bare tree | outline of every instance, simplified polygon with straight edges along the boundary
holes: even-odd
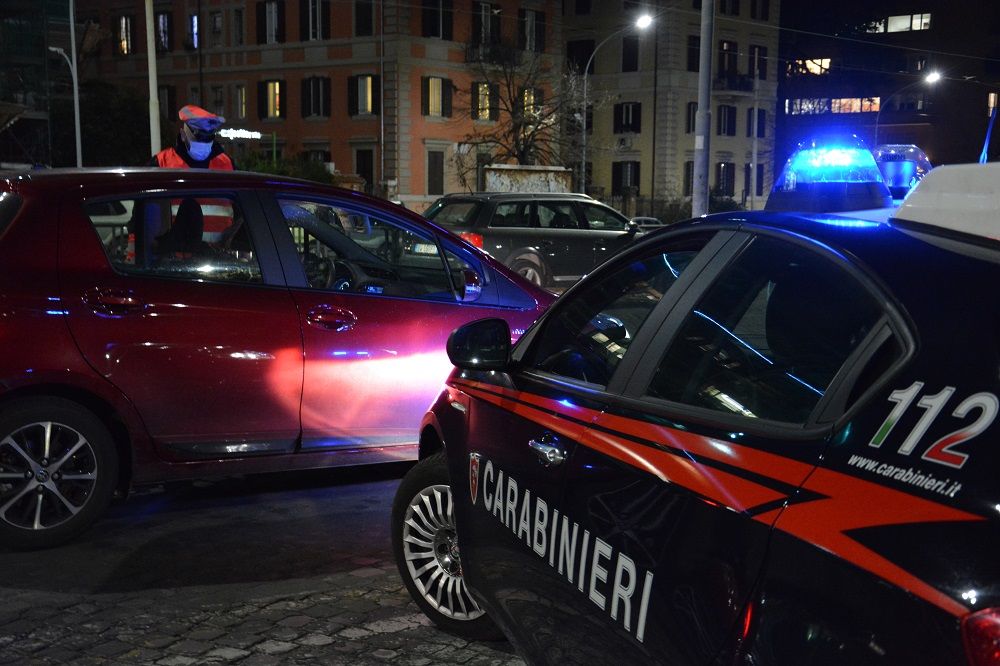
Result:
[[[546,55],[501,45],[476,45],[467,46],[473,82],[469,90],[456,90],[456,121],[472,121],[473,130],[464,137],[453,159],[460,181],[467,189],[475,189],[478,168],[484,163],[560,166],[579,158],[579,123],[582,116],[581,78],[566,71],[564,63]]]

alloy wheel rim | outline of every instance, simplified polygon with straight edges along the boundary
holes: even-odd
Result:
[[[541,285],[541,276],[539,271],[532,267],[526,267],[519,270],[520,275],[529,281],[536,285]]]
[[[470,594],[462,574],[460,556],[456,536],[451,492],[447,485],[433,485],[425,488],[412,498],[406,511],[402,529],[403,550],[408,572],[424,600],[443,615],[457,620],[472,621],[485,614]]]
[[[98,476],[97,458],[93,446],[81,433],[67,425],[49,421],[40,421],[23,426],[0,439],[0,521],[17,528],[36,531],[54,528],[73,518],[86,504],[93,494]]]

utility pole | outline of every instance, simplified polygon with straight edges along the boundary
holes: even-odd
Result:
[[[701,19],[698,100],[698,107],[696,117],[695,156],[692,201],[692,216],[697,217],[707,214],[709,206],[709,170],[711,111],[711,76],[715,0],[702,0]]]
[[[759,49],[754,50],[753,77],[753,91],[754,93],[752,113],[752,148],[750,182],[750,210],[754,210],[757,178],[757,174],[759,123],[759,113],[758,109],[759,101],[759,66],[758,61],[760,53]]]
[[[149,111],[150,141],[151,154],[155,155],[160,152],[161,147],[160,136],[158,90],[158,78],[156,58],[156,45],[154,31],[154,17],[152,0],[145,0],[146,28],[147,67],[148,75]]]

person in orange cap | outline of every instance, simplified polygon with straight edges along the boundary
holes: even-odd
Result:
[[[226,120],[222,117],[211,113],[195,105],[186,105],[179,110],[178,117],[181,122],[181,127],[175,146],[162,150],[154,156],[150,165],[168,168],[203,168],[223,170],[234,170],[235,166],[233,161],[225,152],[222,146],[216,139],[216,132]]]

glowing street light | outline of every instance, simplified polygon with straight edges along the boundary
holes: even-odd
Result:
[[[580,182],[582,191],[586,193],[586,164],[587,142],[587,116],[588,94],[588,72],[596,54],[601,47],[613,38],[622,33],[634,29],[643,30],[649,27],[653,22],[653,17],[647,14],[642,14],[633,24],[627,25],[613,32],[603,39],[594,49],[588,59],[583,71],[583,99],[581,125],[582,136],[581,141],[582,153],[580,171]]]

